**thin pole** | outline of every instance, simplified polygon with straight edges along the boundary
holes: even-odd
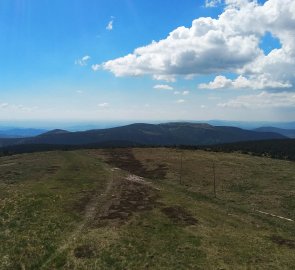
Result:
[[[215,163],[213,160],[213,180],[214,184],[213,182],[214,188],[214,197],[216,198],[217,197],[216,194],[216,178],[215,167]]]
[[[183,160],[183,152],[181,152],[180,161],[180,167],[179,180],[180,186],[182,183],[182,174]]]

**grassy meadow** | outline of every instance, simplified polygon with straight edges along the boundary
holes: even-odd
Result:
[[[137,148],[131,149],[82,150],[74,151],[57,151],[0,157],[0,269],[295,269],[295,221],[295,179],[295,162],[237,154],[160,148]],[[214,192],[214,172],[216,185],[216,198]]]

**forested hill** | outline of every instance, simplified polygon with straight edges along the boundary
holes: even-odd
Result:
[[[207,146],[198,147],[210,151],[223,152],[238,152],[260,156],[270,157],[273,158],[291,160],[295,161],[295,139],[286,139],[282,140],[272,140],[256,141],[240,142]]]
[[[37,144],[68,145],[110,144],[111,142],[117,145],[120,141],[138,145],[155,146],[164,145],[162,146],[181,145],[207,145],[218,144],[242,141],[265,140],[270,139],[283,139],[287,137],[273,132],[259,132],[241,129],[240,128],[224,126],[214,126],[207,124],[183,123],[167,123],[165,124],[135,124],[119,127],[106,129],[92,130],[80,132],[70,132],[63,130],[55,130],[33,137],[27,138],[5,139],[0,139],[0,147],[12,145]]]

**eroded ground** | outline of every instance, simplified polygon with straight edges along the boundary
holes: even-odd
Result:
[[[293,219],[295,214],[294,209],[295,164],[291,162],[251,157],[233,154],[209,153],[198,151],[185,151],[181,153],[177,150],[160,149],[122,149],[37,153],[0,158],[0,269],[291,269],[295,268],[295,233],[294,222],[260,214],[255,208]],[[212,161],[215,161],[218,182],[216,199],[212,191]],[[183,157],[182,172],[179,165],[181,154]],[[181,173],[182,182],[178,181]]]

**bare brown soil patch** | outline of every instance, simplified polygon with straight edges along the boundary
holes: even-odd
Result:
[[[95,225],[102,225],[101,223],[109,222],[120,225],[125,223],[134,213],[138,212],[147,211],[151,210],[158,205],[157,199],[158,197],[155,190],[149,185],[142,182],[131,181],[126,179],[115,179],[110,193],[110,197],[107,203],[101,213],[99,213],[95,219]]]
[[[114,219],[118,218],[122,220],[125,220],[135,212],[150,210],[155,206],[155,196],[151,195],[151,191],[149,187],[139,183],[124,180],[115,188],[119,191],[113,200],[111,205],[108,210],[107,214],[102,218],[109,219]]]
[[[178,224],[187,225],[193,225],[197,224],[198,221],[189,213],[183,208],[179,206],[173,206],[169,207],[166,207],[161,209],[162,212],[170,219],[174,222]]]
[[[164,179],[166,176],[167,170],[168,170],[166,165],[164,164],[158,164],[156,168],[154,169],[148,170],[140,161],[136,159],[132,151],[132,149],[113,149],[109,150],[105,150],[106,155],[107,153],[108,158],[107,162],[112,165],[118,167],[131,173],[139,176],[148,178],[153,179]]]
[[[275,243],[281,246],[286,246],[290,248],[295,249],[295,240],[285,239],[279,236],[275,236],[275,235],[271,237],[271,240]]]

